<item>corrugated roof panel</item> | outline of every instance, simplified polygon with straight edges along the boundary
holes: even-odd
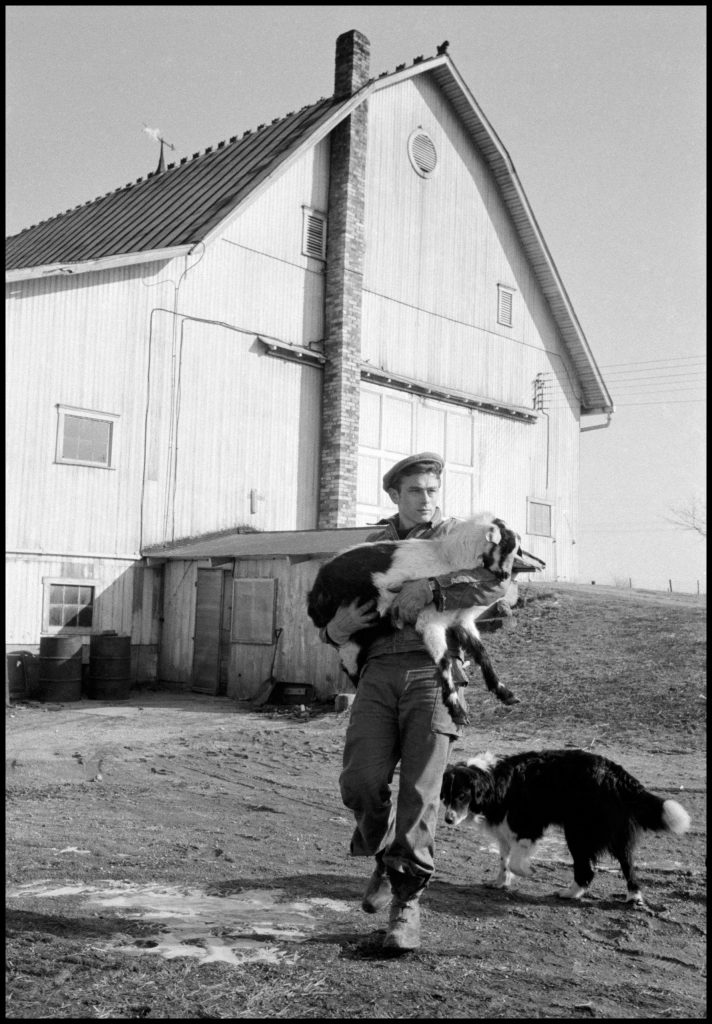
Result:
[[[142,252],[198,242],[274,168],[282,158],[337,108],[329,97],[232,142],[216,146],[160,174],[156,173],[25,230],[6,240],[6,269],[11,270],[51,264],[84,262],[120,253]]]

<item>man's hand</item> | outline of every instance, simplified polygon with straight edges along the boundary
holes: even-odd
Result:
[[[404,624],[414,624],[422,610],[433,600],[433,594],[431,586],[427,579],[405,581],[391,606],[391,614],[394,624],[400,627]]]
[[[376,623],[379,618],[374,599],[360,605],[358,597],[350,604],[342,604],[326,627],[326,631],[329,639],[338,646],[346,643],[353,634]]]

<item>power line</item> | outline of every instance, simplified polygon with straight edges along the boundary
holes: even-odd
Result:
[[[692,355],[690,356],[683,356],[667,357],[663,359],[635,361],[609,364],[601,364],[599,369],[607,369],[618,366],[636,366],[649,364],[688,361],[692,360],[706,362],[706,356],[702,355]]]

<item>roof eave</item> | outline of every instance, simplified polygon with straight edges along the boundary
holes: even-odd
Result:
[[[313,557],[334,553],[363,542],[374,529],[373,525],[365,527],[338,528],[321,530],[259,531],[243,533],[236,530],[227,530],[219,533],[180,539],[162,544],[148,546],[141,550],[142,557],[164,560],[188,560],[214,558],[240,559],[266,557]]]
[[[589,380],[582,414],[590,412],[613,412],[613,405],[585,336],[517,174],[510,156],[449,56],[444,55],[413,66],[381,83],[380,88],[425,71],[434,72],[436,81],[461,117],[466,113],[471,114],[471,124],[463,117],[465,124],[495,177],[522,243],[548,302],[564,342],[575,364],[583,358]],[[379,79],[372,86],[379,89]]]
[[[163,249],[119,254],[88,261],[76,262],[61,262],[6,271],[6,284],[20,281],[51,276],[65,276],[93,272],[99,272],[132,265],[154,262],[164,262],[186,255],[192,251],[193,245],[183,245]]]

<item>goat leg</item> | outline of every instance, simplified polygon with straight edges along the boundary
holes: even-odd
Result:
[[[509,706],[520,703],[520,699],[500,681],[498,676],[480,639],[471,635],[467,630],[458,630],[459,640],[463,649],[472,656],[475,662],[479,666],[487,688],[491,692],[505,705]]]
[[[441,678],[442,698],[455,724],[459,726],[469,725],[469,717],[459,698],[458,692],[453,680],[452,669],[453,651],[448,648],[438,661],[437,666]]]

